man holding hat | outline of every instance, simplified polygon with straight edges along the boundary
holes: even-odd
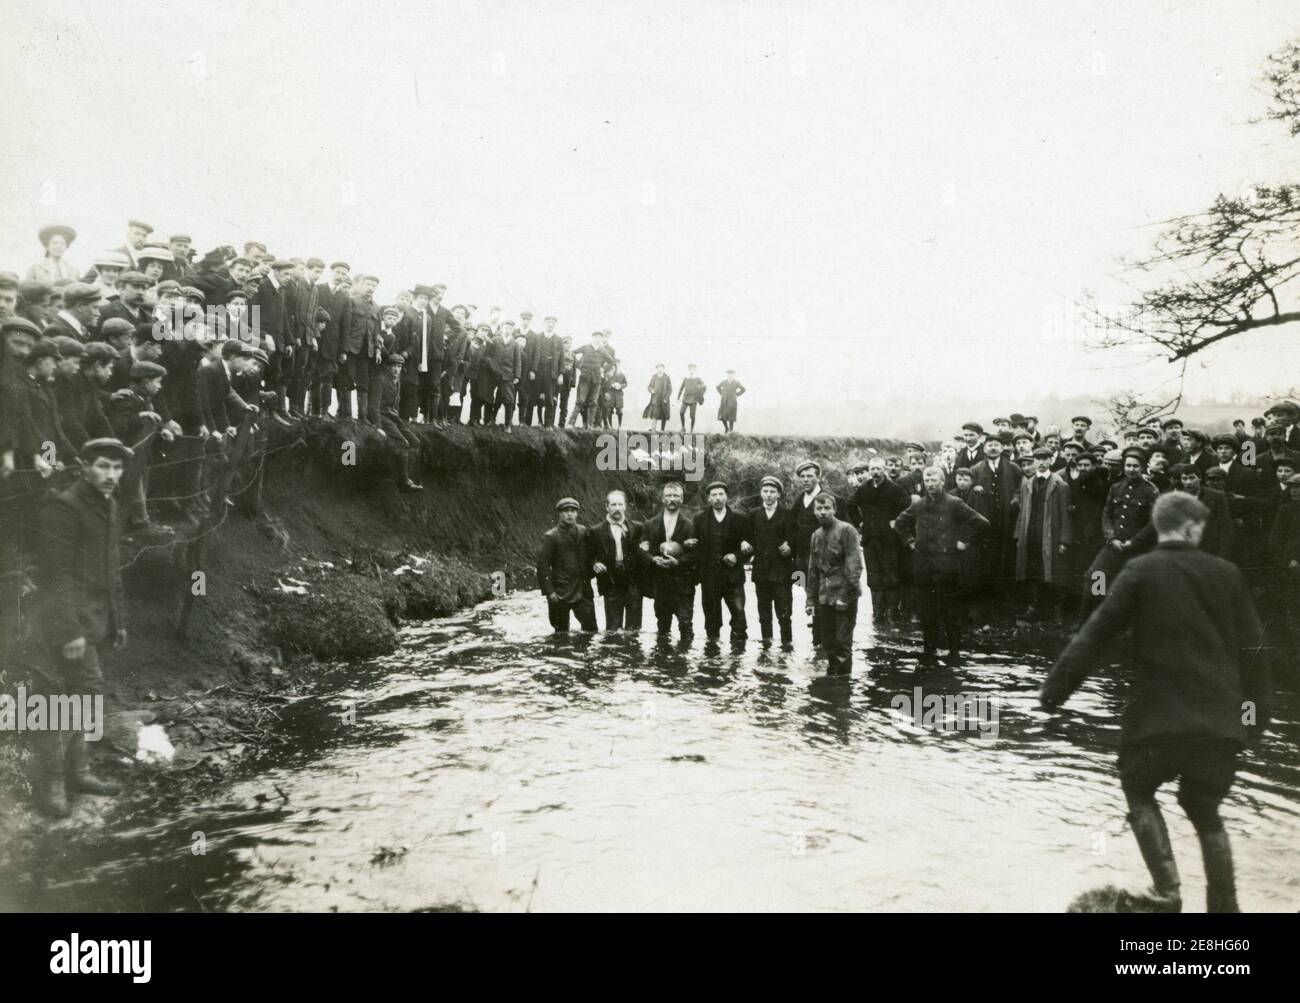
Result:
[[[814,510],[819,525],[810,538],[805,611],[821,624],[822,645],[828,660],[828,675],[847,675],[851,673],[853,632],[855,627],[863,567],[858,532],[850,524],[836,518],[836,498],[829,493],[819,492],[814,501]]]
[[[773,612],[780,631],[780,644],[787,649],[792,643],[792,585],[794,568],[793,549],[794,524],[792,511],[781,504],[783,485],[777,477],[767,474],[760,481],[760,506],[749,513],[746,539],[751,542],[753,550],[752,576],[755,586],[762,640],[766,647],[773,639]]]
[[[569,632],[570,610],[577,619],[580,630],[593,633],[597,628],[591,583],[593,561],[587,527],[578,522],[579,502],[570,496],[557,501],[558,523],[545,533],[537,561],[539,588],[547,600],[549,620],[556,632]]]
[[[34,670],[33,687],[38,693],[53,698],[98,697],[101,711],[105,685],[99,657],[106,646],[120,648],[126,644],[126,613],[120,574],[117,506],[114,493],[133,452],[116,438],[96,438],[82,446],[80,479],[70,488],[47,499],[40,516],[41,551],[37,621],[41,629],[43,653]],[[34,733],[37,771],[36,804],[43,813],[55,819],[69,816],[68,792],[115,795],[118,786],[91,774],[85,731],[46,731]]]
[[[744,641],[748,636],[745,609],[745,560],[754,551],[747,537],[745,519],[728,507],[728,487],[723,481],[713,481],[704,489],[708,507],[695,516],[692,536],[696,542],[686,541],[687,549],[694,547],[707,640],[717,640],[722,626],[722,605],[726,605],[732,642]]]

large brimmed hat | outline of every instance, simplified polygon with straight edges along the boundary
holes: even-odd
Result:
[[[64,237],[65,241],[69,245],[75,241],[77,234],[75,229],[69,226],[61,224],[53,224],[42,227],[38,234],[39,240],[43,246],[47,246],[53,236],[60,235]]]

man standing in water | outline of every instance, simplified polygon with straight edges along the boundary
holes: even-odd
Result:
[[[643,524],[643,538],[639,546],[651,564],[648,581],[653,597],[658,633],[665,636],[670,632],[673,616],[677,618],[681,639],[688,642],[693,636],[693,614],[695,591],[695,569],[693,528],[691,519],[681,511],[685,490],[680,482],[673,481],[664,484],[661,495],[663,506],[661,513]]]
[[[639,631],[642,625],[641,564],[643,558],[638,545],[641,537],[641,527],[626,516],[626,494],[615,488],[606,494],[606,519],[591,531],[592,566],[603,601],[606,631],[622,630]]]
[[[1154,551],[1132,559],[1114,580],[1106,598],[1060,656],[1043,685],[1040,698],[1045,709],[1058,709],[1091,671],[1105,663],[1108,648],[1124,635],[1134,671],[1132,690],[1123,712],[1118,767],[1132,827],[1155,887],[1143,897],[1125,893],[1122,905],[1171,912],[1181,911],[1180,880],[1169,836],[1154,794],[1163,783],[1179,779],[1178,800],[1196,830],[1203,855],[1209,912],[1238,912],[1230,843],[1217,809],[1233,783],[1237,757],[1247,739],[1260,733],[1267,718],[1261,702],[1267,691],[1263,677],[1262,630],[1240,569],[1198,549],[1210,511],[1201,501],[1181,492],[1170,492],[1157,500],[1152,511],[1158,542]]]
[[[99,652],[106,647],[120,648],[126,644],[126,614],[119,568],[118,510],[114,495],[132,451],[116,438],[91,439],[81,447],[81,478],[71,488],[48,499],[40,516],[40,530],[43,549],[40,617],[46,650],[33,678],[36,690],[47,697],[77,700],[91,697],[102,704],[105,687]],[[57,819],[69,816],[67,794],[74,791],[103,795],[116,795],[119,786],[91,775],[85,731],[47,731],[37,733],[36,757],[39,773],[36,802],[40,812]]]
[[[567,632],[569,628],[569,614],[571,609],[583,631],[594,632],[597,628],[591,584],[592,569],[587,528],[577,522],[579,503],[569,496],[557,502],[558,524],[545,533],[537,562],[539,587],[547,599],[550,622],[557,632]]]
[[[707,639],[715,641],[721,632],[723,604],[727,609],[731,641],[744,641],[747,637],[747,624],[745,612],[745,578],[744,561],[752,549],[745,519],[728,507],[728,489],[725,483],[717,481],[707,485],[706,494],[709,508],[695,516],[692,536],[699,540],[696,560]]]
[[[856,622],[863,566],[858,533],[850,524],[836,518],[836,498],[825,492],[816,495],[814,508],[819,527],[811,536],[807,583],[807,612],[816,614],[821,625],[823,645],[828,657],[828,675],[847,675],[851,673],[853,631]]]

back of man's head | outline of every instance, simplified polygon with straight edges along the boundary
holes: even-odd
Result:
[[[1180,533],[1189,523],[1204,523],[1209,513],[1208,507],[1194,496],[1180,491],[1172,491],[1160,496],[1154,504],[1152,517],[1157,534],[1164,536]]]

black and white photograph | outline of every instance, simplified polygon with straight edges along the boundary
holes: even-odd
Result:
[[[316,0],[6,0],[0,67],[0,910],[34,945],[4,952],[40,977],[82,974],[173,987],[166,936],[195,922],[251,952],[311,921],[318,952],[374,936],[356,914],[402,914],[400,936],[457,937],[466,924],[522,914],[840,914],[882,949],[913,950],[898,921],[935,922],[992,961],[1014,941],[1059,976],[1251,977],[1286,961],[1261,917],[1300,911],[1300,8],[1281,0],[871,0]]]

